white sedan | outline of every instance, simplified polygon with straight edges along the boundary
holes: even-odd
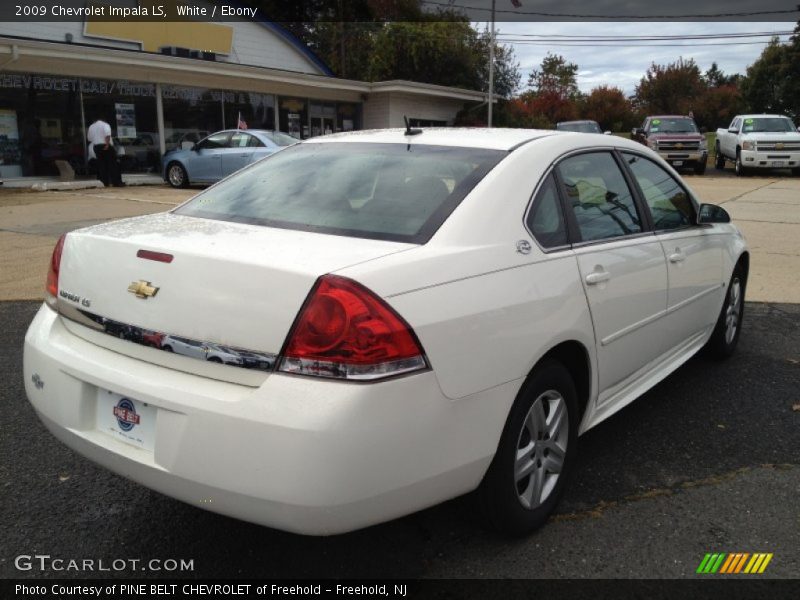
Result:
[[[233,175],[170,212],[93,226],[67,234],[55,247],[46,284],[47,297],[25,337],[24,367],[27,396],[46,427],[69,447],[125,477],[196,506],[284,530],[320,535],[344,532],[392,519],[475,490],[492,525],[508,533],[528,532],[543,523],[556,506],[575,463],[579,435],[627,405],[705,347],[720,357],[732,354],[740,334],[749,261],[746,242],[723,209],[699,202],[674,170],[649,149],[619,137],[550,131],[430,129],[365,132],[320,137],[288,148]],[[244,364],[222,364],[141,344],[138,329],[236,349]],[[122,338],[107,333],[109,321],[133,333]]]

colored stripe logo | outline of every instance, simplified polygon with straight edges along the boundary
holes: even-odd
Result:
[[[763,574],[772,558],[774,553],[706,553],[696,571],[699,574]]]

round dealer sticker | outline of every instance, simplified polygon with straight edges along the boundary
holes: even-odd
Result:
[[[131,431],[134,427],[140,423],[140,417],[136,412],[135,406],[131,400],[127,398],[121,398],[113,410],[114,415],[121,430],[125,432]]]

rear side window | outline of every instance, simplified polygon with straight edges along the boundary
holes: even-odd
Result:
[[[544,248],[551,248],[567,245],[567,231],[554,177],[550,174],[539,190],[526,220],[527,226],[540,245]]]
[[[400,144],[346,143],[303,143],[287,148],[211,188],[177,210],[177,214],[275,227],[358,237],[423,243],[428,240],[466,195],[507,153],[502,151],[469,148]]]
[[[673,229],[690,226],[695,222],[695,210],[689,195],[681,185],[665,170],[650,160],[634,154],[623,153],[624,159],[628,164],[640,188],[651,213],[655,230]]]
[[[630,190],[617,163],[610,153],[603,152],[576,155],[564,160],[558,167],[563,183],[568,209],[571,209],[583,241],[593,241],[629,235],[641,232],[641,221]]]

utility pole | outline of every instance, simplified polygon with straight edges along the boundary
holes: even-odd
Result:
[[[489,75],[488,98],[488,128],[492,128],[493,105],[494,65],[495,27],[495,4],[496,0],[492,0],[490,37],[489,60]]]

